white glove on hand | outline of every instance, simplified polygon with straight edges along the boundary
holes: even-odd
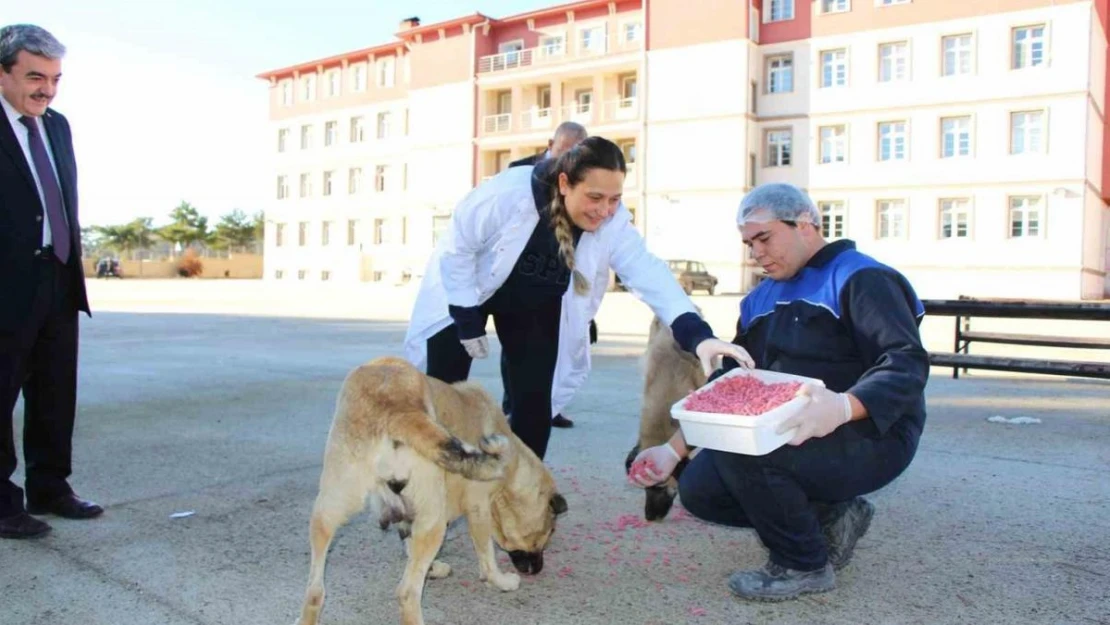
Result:
[[[811,384],[804,384],[795,395],[808,397],[809,401],[798,413],[782,422],[776,429],[776,434],[782,434],[796,427],[797,431],[788,444],[797,446],[809,439],[824,437],[852,419],[852,408],[847,394],[834,392],[823,387]]]
[[[696,346],[696,354],[701,362],[704,371],[707,376],[718,368],[718,357],[730,357],[737,361],[742,368],[751,369],[755,367],[754,361],[745,349],[732,343],[723,341],[712,337],[703,341]]]
[[[482,359],[488,357],[489,353],[489,348],[488,339],[485,335],[477,338],[460,340],[470,357],[474,359]]]
[[[656,485],[669,477],[681,459],[679,455],[668,442],[663,444],[643,450],[637,455],[630,468],[628,479],[633,484],[644,488]]]

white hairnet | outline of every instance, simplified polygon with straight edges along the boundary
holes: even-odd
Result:
[[[767,183],[756,187],[745,196],[740,204],[737,215],[737,223],[741,228],[747,223],[764,223],[777,220],[782,221],[805,222],[820,226],[820,216],[815,205],[806,193],[796,186],[786,183]]]

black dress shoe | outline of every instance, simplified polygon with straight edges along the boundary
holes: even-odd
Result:
[[[570,428],[574,427],[573,421],[565,417],[561,414],[554,416],[552,423],[553,427],[565,428]]]
[[[21,512],[16,515],[0,518],[0,538],[15,539],[29,539],[42,537],[51,531],[50,525],[29,515],[25,512]]]
[[[103,508],[95,503],[80,498],[73,494],[69,494],[55,499],[45,504],[36,504],[29,501],[28,510],[32,515],[51,514],[70,519],[90,519],[103,514]]]

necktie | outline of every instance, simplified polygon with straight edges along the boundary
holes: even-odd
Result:
[[[60,188],[35,119],[27,116],[21,116],[20,121],[28,130],[33,163],[42,187],[46,212],[51,230],[55,255],[64,263],[68,261],[70,248],[69,228],[64,213],[63,200]]]

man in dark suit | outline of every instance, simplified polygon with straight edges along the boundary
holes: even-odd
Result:
[[[575,122],[568,121],[560,124],[556,129],[545,151],[509,163],[508,167],[525,166],[534,166],[541,161],[548,158],[557,158],[583,140],[588,136],[585,127]],[[505,389],[502,404],[503,412],[511,415],[512,407],[509,396],[510,380],[507,359],[503,351],[500,364],[503,384]],[[552,426],[562,428],[570,428],[574,425],[573,421],[560,413],[555,415],[552,420]],[[591,319],[589,328],[591,345],[597,341],[596,323]]]
[[[27,514],[54,514],[65,518],[84,519],[101,515],[102,507],[75,496],[67,481],[71,473],[71,450],[76,401],[79,310],[89,313],[80,250],[76,166],[68,120],[48,107],[57,91],[65,49],[49,32],[30,24],[0,27],[0,275],[0,412],[0,538],[34,538],[48,533],[50,525]],[[24,398],[25,509],[24,492],[10,480],[16,468],[12,412],[21,390]]]

